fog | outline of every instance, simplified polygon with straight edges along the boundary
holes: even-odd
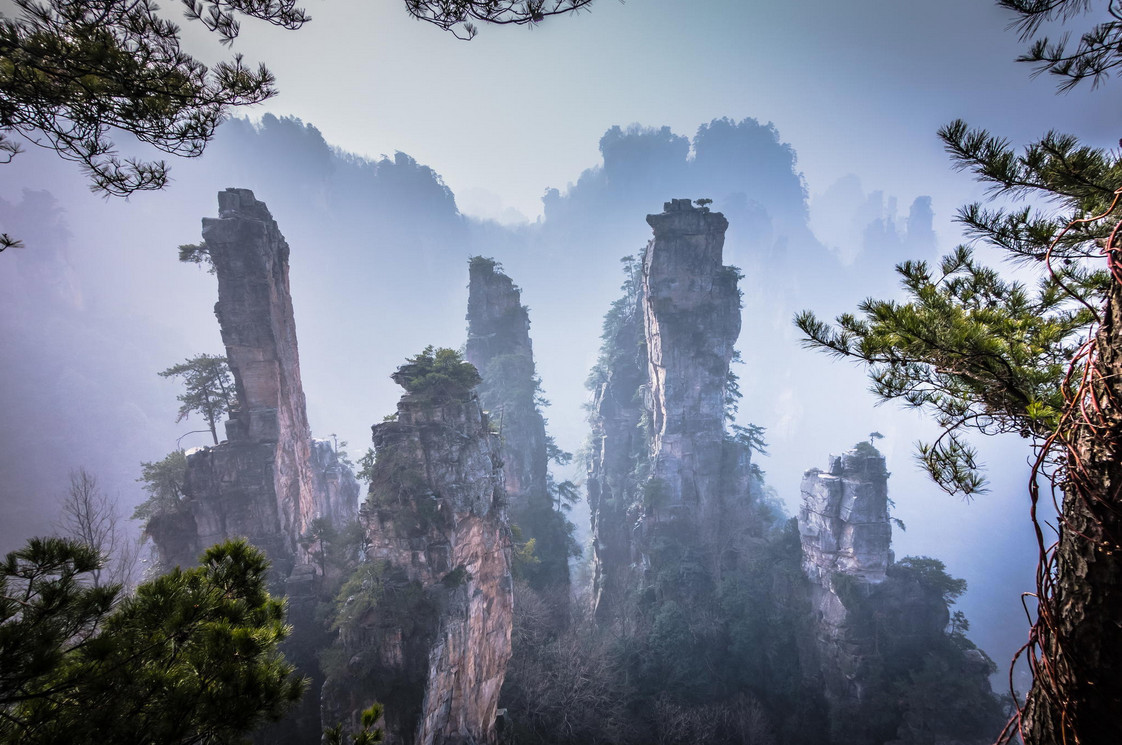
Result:
[[[252,27],[238,43],[272,64],[283,93],[268,105],[223,125],[202,159],[173,163],[174,181],[164,192],[108,201],[92,195],[77,168],[35,148],[0,169],[0,228],[27,244],[0,254],[0,413],[0,552],[50,530],[72,469],[86,467],[129,511],[142,500],[139,463],[209,441],[199,421],[176,422],[178,385],[155,374],[191,355],[220,352],[213,276],[177,261],[176,246],[199,241],[200,218],[217,215],[216,191],[233,186],[249,188],[268,205],[291,247],[291,279],[303,377],[314,436],[347,441],[353,457],[367,449],[370,426],[392,410],[400,391],[388,378],[397,365],[429,344],[459,348],[465,339],[467,259],[477,254],[495,258],[523,290],[552,433],[564,449],[579,453],[587,436],[585,380],[599,349],[600,324],[622,281],[619,258],[640,253],[651,234],[644,218],[672,198],[709,198],[730,221],[724,260],[744,272],[739,422],[765,426],[770,453],[759,462],[789,513],[797,512],[801,474],[877,431],[888,462],[894,513],[908,528],[894,534],[895,555],[934,555],[971,588],[958,605],[972,621],[971,637],[1002,667],[1028,635],[1018,596],[1032,587],[1036,556],[1026,498],[1028,444],[1014,439],[978,440],[992,489],[969,504],[938,491],[913,464],[914,441],[932,437],[935,428],[919,414],[876,404],[862,370],[803,348],[791,316],[805,307],[828,319],[866,298],[898,295],[893,265],[906,259],[934,259],[960,241],[953,210],[981,193],[967,176],[950,171],[933,130],[958,115],[1022,141],[1052,127],[1068,128],[1093,143],[1106,137],[1105,98],[1054,97],[1050,85],[1011,63],[1018,47],[996,8],[962,0],[920,10],[886,2],[777,4],[634,2],[623,5],[603,0],[589,14],[552,20],[533,31],[490,28],[468,45],[409,21],[393,2],[359,10],[339,2],[314,4],[315,22],[291,36]],[[1010,110],[991,95],[996,88],[1020,101]],[[571,519],[587,534],[587,510],[579,505]],[[579,459],[560,476],[581,480]]]

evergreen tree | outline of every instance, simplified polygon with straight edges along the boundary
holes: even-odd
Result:
[[[99,566],[97,552],[79,542],[52,538],[31,540],[26,548],[8,555],[0,568],[0,743],[85,743],[126,742],[168,744],[241,742],[241,737],[268,719],[276,719],[302,695],[305,686],[276,648],[290,631],[284,623],[284,604],[266,592],[267,559],[245,541],[228,542],[207,550],[198,568],[170,573],[138,587],[135,595],[118,602],[119,586],[91,586],[83,578]]]
[[[237,403],[234,384],[225,356],[201,354],[158,373],[160,377],[182,377],[186,391],[177,397],[181,404],[176,422],[182,421],[193,413],[201,414],[208,427],[216,446],[219,441],[217,435],[217,422],[236,407]]]
[[[391,375],[392,379],[410,393],[438,403],[467,400],[473,395],[472,390],[482,382],[478,372],[472,364],[465,361],[459,352],[446,348],[435,348],[430,345],[420,353],[410,358]]]
[[[1122,729],[1115,718],[1122,701],[1122,558],[1118,550],[1122,535],[1122,353],[1122,263],[1118,238],[1122,169],[1119,155],[1080,146],[1074,137],[1052,133],[1017,154],[1006,141],[958,121],[939,132],[957,166],[971,171],[998,195],[1040,197],[1058,209],[988,209],[976,204],[962,208],[959,216],[971,236],[1007,252],[1012,259],[1039,269],[1036,287],[1010,280],[977,262],[967,247],[961,246],[935,269],[922,262],[906,262],[897,267],[909,296],[906,302],[867,300],[832,327],[804,311],[795,320],[812,346],[867,363],[877,395],[932,412],[943,432],[935,442],[920,446],[919,458],[940,487],[969,495],[985,490],[974,450],[963,436],[964,431],[1013,432],[1031,440],[1038,457],[1029,488],[1042,559],[1038,571],[1037,618],[1027,650],[1035,681],[1016,723],[1028,745],[1114,742]],[[1047,477],[1062,504],[1055,543],[1037,520],[1039,476]]]
[[[1036,37],[1042,26],[1057,21],[1066,22],[1092,12],[1105,18],[1079,34],[1078,42],[1071,46],[1069,34],[1065,33],[1058,39],[1047,37],[1035,38],[1028,52],[1018,60],[1035,65],[1039,72],[1047,72],[1060,78],[1060,90],[1068,90],[1089,78],[1094,86],[1100,83],[1122,64],[1122,9],[1112,0],[1105,3],[1100,0],[998,0],[998,5],[1019,15],[1019,28],[1024,39]]]

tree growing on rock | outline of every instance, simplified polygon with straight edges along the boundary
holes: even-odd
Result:
[[[431,344],[419,354],[410,358],[392,374],[391,378],[408,392],[437,402],[462,401],[470,397],[474,388],[480,384],[481,378],[475,367],[464,360],[459,352],[446,348],[434,348]]]
[[[181,377],[186,391],[177,397],[181,404],[176,422],[184,421],[192,414],[200,414],[207,425],[215,445],[219,442],[217,435],[217,422],[236,407],[237,402],[234,384],[227,360],[224,356],[200,354],[158,373],[161,378]]]

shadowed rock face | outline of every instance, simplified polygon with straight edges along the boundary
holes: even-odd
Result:
[[[545,421],[538,407],[538,384],[529,329],[528,309],[522,305],[519,288],[488,259],[475,256],[469,267],[468,335],[464,357],[478,369],[483,381],[478,389],[481,404],[500,430],[503,471],[511,522],[519,526],[523,540],[535,540],[535,553],[540,563],[530,569],[529,581],[535,589],[559,588],[559,595],[567,599],[569,582],[567,521],[555,508],[549,487],[547,439]]]
[[[367,562],[358,570],[370,576],[347,602],[362,611],[344,609],[339,638],[347,664],[327,681],[323,694],[324,721],[353,721],[355,714],[374,700],[384,703],[389,742],[424,745],[495,742],[495,711],[511,650],[512,595],[510,540],[498,440],[474,396],[468,400],[436,402],[408,393],[399,402],[396,420],[374,425],[373,438],[378,458],[374,467],[370,499],[360,517],[368,539]]]
[[[726,392],[730,366],[741,323],[737,270],[721,264],[727,219],[684,198],[665,203],[664,212],[646,217],[655,233],[643,256],[642,271],[628,283],[630,295],[615,306],[606,327],[605,352],[593,401],[591,464],[587,484],[593,523],[597,614],[605,620],[625,594],[642,583],[642,574],[659,560],[649,550],[656,532],[675,523],[696,537],[743,529],[752,519],[747,506],[759,492],[759,479],[752,475],[749,449],[728,439],[725,430]]]
[[[329,445],[313,446],[300,377],[299,357],[288,275],[289,248],[264,203],[257,201],[248,189],[228,189],[219,193],[219,218],[203,219],[203,240],[218,281],[219,298],[215,309],[239,401],[226,426],[227,441],[189,454],[185,486],[187,514],[176,527],[176,540],[156,538],[165,565],[192,564],[202,548],[230,537],[244,536],[268,553],[276,578],[286,577],[299,560],[298,540],[312,519],[326,515],[338,524],[355,513],[358,487],[350,471],[339,463]]]

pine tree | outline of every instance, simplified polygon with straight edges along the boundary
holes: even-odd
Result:
[[[208,549],[197,568],[173,572],[139,586],[135,595],[118,601],[119,586],[90,586],[83,578],[98,567],[98,553],[76,541],[34,538],[25,549],[9,554],[0,568],[0,744],[143,742],[155,745],[236,741],[267,719],[276,719],[302,695],[305,686],[277,649],[290,630],[284,623],[284,604],[266,592],[267,559],[245,541],[233,541]]]
[[[177,397],[181,404],[176,422],[184,421],[191,413],[200,414],[206,423],[216,446],[219,441],[217,435],[217,422],[236,407],[237,403],[234,384],[227,361],[224,356],[200,354],[157,374],[161,377],[182,377],[186,391]]]
[[[969,429],[987,434],[1011,431],[1031,440],[1038,456],[1030,489],[1032,515],[1040,545],[1036,620],[1027,650],[1034,678],[1028,699],[1015,722],[1028,745],[1115,742],[1122,730],[1116,718],[1122,699],[1122,504],[1122,250],[1119,240],[1122,163],[1118,154],[1082,147],[1073,137],[1051,133],[1017,154],[1006,141],[958,121],[939,132],[955,163],[991,186],[996,195],[1043,198],[1058,209],[988,209],[973,203],[958,214],[969,235],[1007,252],[1012,259],[1037,268],[1039,277],[1035,287],[1002,278],[996,270],[980,265],[967,247],[961,245],[935,269],[920,261],[898,265],[908,301],[867,300],[832,326],[805,311],[795,319],[810,345],[866,363],[877,395],[932,412],[943,432],[934,443],[919,446],[919,459],[941,487],[969,495],[985,491],[975,451],[962,435]],[[1040,475],[1047,477],[1062,511],[1055,543],[1037,520]]]

